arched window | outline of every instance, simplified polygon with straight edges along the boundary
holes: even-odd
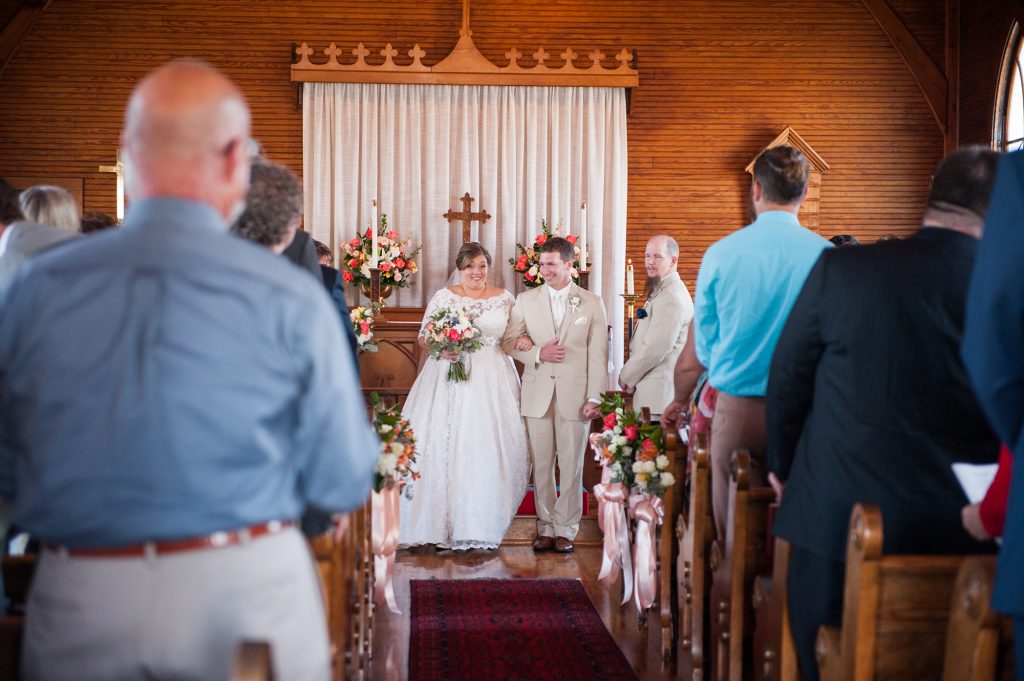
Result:
[[[996,111],[995,140],[995,147],[1008,151],[1024,149],[1024,74],[1022,74],[1022,47],[1024,43],[1021,39],[1020,25],[1015,25],[1011,33],[1001,74],[1000,101]]]

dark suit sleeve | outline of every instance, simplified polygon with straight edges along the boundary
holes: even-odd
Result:
[[[358,354],[358,342],[356,338],[350,313],[345,293],[343,280],[337,276],[333,287],[330,292],[331,298],[339,314],[345,335],[349,345],[354,363],[355,371],[357,377],[359,376],[360,368]]]
[[[816,371],[824,345],[821,333],[821,312],[827,257],[823,254],[812,269],[791,311],[774,352],[769,375],[766,404],[768,468],[784,481],[788,478],[798,442],[812,403]]]
[[[999,437],[1019,454],[1024,423],[1024,155],[1018,152],[1006,157],[1001,164],[988,211],[985,229],[972,272],[962,354],[980,401]]]

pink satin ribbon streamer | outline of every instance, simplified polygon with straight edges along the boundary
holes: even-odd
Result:
[[[608,588],[622,568],[624,593],[622,605],[629,601],[634,588],[633,567],[630,551],[628,526],[625,507],[628,492],[622,483],[607,483],[610,476],[606,468],[602,476],[602,484],[594,485],[594,494],[600,504],[598,517],[604,533],[601,568],[598,579]]]
[[[378,602],[383,598],[391,612],[401,615],[394,592],[393,578],[395,559],[398,547],[400,526],[399,503],[399,490],[397,485],[390,485],[381,491],[372,493],[371,518],[371,542],[374,559],[374,599]]]
[[[661,524],[664,516],[664,504],[660,498],[646,494],[635,494],[629,497],[630,516],[637,520],[633,560],[635,567],[634,576],[635,580],[634,595],[638,611],[646,610],[654,604],[657,590],[657,570],[656,537],[657,526]]]

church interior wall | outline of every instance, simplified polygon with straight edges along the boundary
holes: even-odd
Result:
[[[637,50],[641,87],[632,93],[629,120],[628,250],[640,262],[645,240],[654,233],[671,233],[681,242],[681,275],[692,290],[701,255],[709,244],[746,222],[749,180],[743,169],[788,124],[830,165],[821,186],[820,221],[822,234],[849,233],[869,242],[884,234],[907,234],[917,226],[929,179],[943,152],[943,137],[912,75],[860,0],[801,0],[708,2],[700,0],[556,0],[479,0],[472,5],[472,36],[483,53],[498,64],[513,46],[528,55],[541,46],[556,55],[569,46],[582,55],[597,47],[610,57],[624,47]],[[197,57],[215,64],[240,83],[253,109],[253,130],[268,155],[301,173],[302,146],[301,115],[289,73],[291,44],[306,41],[319,52],[333,41],[346,52],[362,41],[375,55],[389,41],[404,54],[416,41],[427,53],[426,64],[445,56],[457,41],[462,7],[456,0],[241,1],[215,4],[199,0],[113,1],[56,1],[43,13],[0,77],[4,111],[0,119],[0,170],[4,175],[82,177],[84,210],[114,213],[115,178],[96,169],[114,160],[125,101],[137,79],[154,67],[174,57]],[[925,0],[891,0],[893,8],[937,63],[942,64],[944,4]]]
[[[990,144],[994,136],[994,114],[999,94],[999,77],[1008,39],[1015,21],[1024,23],[1024,3],[1020,0],[988,0],[980,3],[963,3],[961,15],[961,27],[960,142],[964,144]]]

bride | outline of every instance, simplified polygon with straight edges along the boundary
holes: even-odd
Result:
[[[464,243],[455,260],[459,283],[438,291],[429,302],[423,324],[441,307],[464,311],[482,332],[484,347],[464,358],[469,374],[467,382],[447,382],[448,360],[429,357],[409,393],[402,413],[410,422],[417,439],[417,464],[421,477],[413,487],[413,498],[401,500],[400,547],[430,544],[446,549],[496,548],[500,543],[526,491],[529,463],[526,434],[519,407],[520,382],[511,360],[499,347],[514,301],[511,292],[487,285],[487,274],[492,262],[489,252],[479,243]]]

